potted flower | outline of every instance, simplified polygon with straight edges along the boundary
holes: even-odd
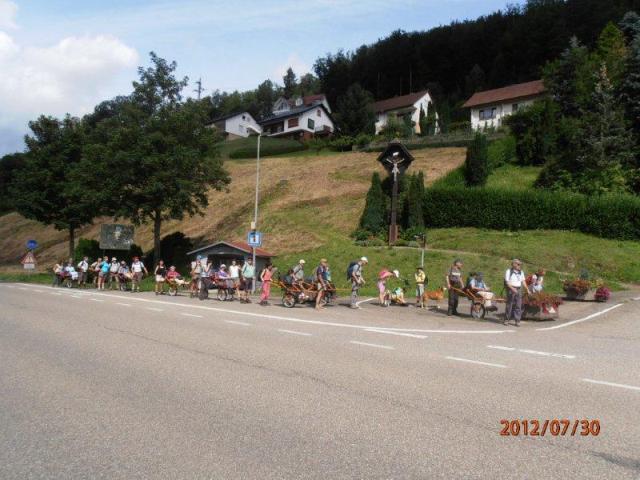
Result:
[[[526,318],[547,319],[554,319],[558,317],[559,311],[559,306],[563,303],[561,298],[555,295],[544,292],[537,292],[539,293],[525,295],[523,302],[524,310]]]
[[[591,288],[591,282],[588,280],[578,278],[580,279],[568,280],[563,281],[563,289],[566,294],[566,298],[572,300],[583,300]]]
[[[602,285],[597,288],[597,289],[594,295],[594,300],[598,302],[607,302],[609,299],[611,295],[611,291],[606,285]]]

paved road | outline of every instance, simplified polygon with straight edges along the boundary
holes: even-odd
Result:
[[[528,324],[517,330],[497,323],[448,318],[440,313],[397,308],[383,309],[366,303],[360,312],[336,306],[319,313],[307,308],[264,307],[140,294],[81,292],[30,285],[0,283],[0,478],[185,478],[189,479],[376,478],[581,478],[640,478],[640,325],[637,301],[630,300],[592,319],[593,306],[583,306],[558,329],[549,330],[550,324]],[[551,436],[500,436],[500,419],[556,419],[599,419],[599,436]]]

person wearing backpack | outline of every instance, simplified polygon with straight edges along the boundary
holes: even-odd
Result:
[[[505,273],[505,287],[507,290],[507,301],[506,305],[504,325],[508,325],[510,320],[515,320],[515,326],[519,328],[522,314],[522,290],[527,288],[526,276],[522,269],[522,262],[518,259],[513,259],[511,268],[507,269]]]
[[[446,276],[446,283],[448,291],[448,307],[447,316],[458,315],[457,309],[459,301],[459,295],[457,291],[452,289],[455,288],[461,291],[464,287],[462,277],[462,272],[463,262],[459,259],[455,259]]]
[[[363,277],[363,266],[368,264],[368,260],[367,257],[361,257],[361,259],[356,262],[350,263],[347,273],[347,277],[351,282],[351,297],[350,308],[357,309],[361,308],[357,304],[359,288],[366,283]]]

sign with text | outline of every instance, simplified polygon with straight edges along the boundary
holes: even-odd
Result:
[[[252,247],[257,248],[262,246],[262,232],[255,231],[251,231],[248,235],[247,240],[247,244]]]
[[[101,226],[100,241],[100,248],[104,250],[129,250],[133,242],[134,234],[134,227],[130,225],[114,224],[104,224]]]

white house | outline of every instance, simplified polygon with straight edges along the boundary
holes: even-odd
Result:
[[[414,123],[414,130],[416,134],[421,133],[420,122],[421,111],[423,111],[425,116],[434,108],[433,100],[427,89],[419,92],[378,101],[371,106],[376,115],[375,128],[375,133],[378,134],[387,124],[391,117],[401,120],[408,118]],[[436,123],[436,132],[438,132],[437,112],[435,113]]]
[[[252,134],[255,134],[255,131],[260,132],[262,131],[259,124],[250,113],[245,111],[246,112],[238,112],[214,119],[208,126],[221,131],[227,140],[233,140],[239,138],[247,137]]]
[[[502,125],[504,118],[521,108],[528,106],[545,95],[545,89],[542,79],[529,82],[516,84],[492,90],[477,92],[464,103],[463,107],[470,108],[470,116],[471,126],[473,130],[481,130],[489,128],[497,128]]]
[[[330,112],[323,102],[321,102],[305,106],[296,106],[285,108],[280,104],[281,110],[274,110],[274,114],[261,120],[260,123],[264,135],[275,137],[288,137],[303,140],[307,140],[316,136],[327,136],[333,134],[335,127]]]

